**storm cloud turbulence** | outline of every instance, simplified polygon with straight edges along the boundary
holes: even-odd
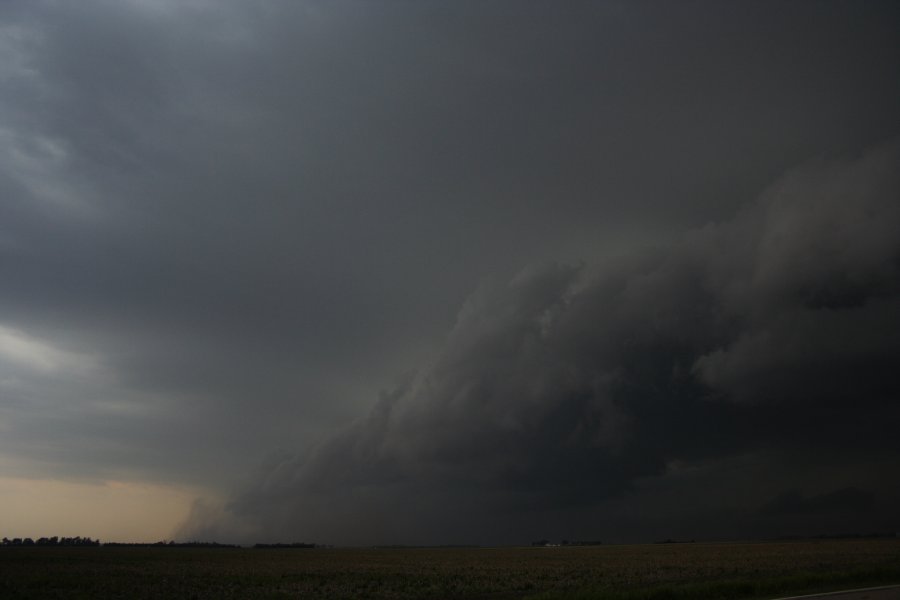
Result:
[[[344,544],[503,544],[545,539],[640,541],[900,531],[900,388],[900,5],[889,1],[722,2],[285,0],[251,3],[235,0],[9,0],[0,8],[0,536],[75,535],[121,541],[161,539]]]
[[[900,345],[900,145],[893,143],[851,160],[815,161],[787,173],[734,219],[694,230],[672,245],[643,256],[610,260],[595,266],[544,265],[527,269],[510,281],[487,284],[468,297],[437,360],[392,392],[383,394],[369,415],[303,452],[275,460],[215,518],[198,505],[194,537],[226,535],[235,524],[261,538],[292,530],[318,539],[338,534],[341,541],[397,539],[420,542],[439,537],[456,540],[516,539],[545,521],[570,534],[585,526],[592,534],[609,526],[605,503],[628,493],[641,493],[641,481],[654,478],[674,487],[694,487],[695,503],[712,504],[705,479],[717,471],[747,470],[733,499],[734,518],[773,527],[763,516],[781,512],[841,512],[843,499],[849,509],[864,509],[846,525],[877,530],[893,524],[897,482],[864,472],[871,468],[898,468]],[[771,478],[802,481],[810,470],[836,488],[859,480],[882,495],[882,512],[871,513],[869,494],[846,490],[807,500],[784,495],[756,516],[746,502],[774,493]]]

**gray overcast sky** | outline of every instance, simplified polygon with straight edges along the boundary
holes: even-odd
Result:
[[[898,450],[886,428],[898,422],[898,346],[889,333],[900,323],[900,76],[900,11],[894,1],[839,2],[235,1],[120,0],[73,2],[9,0],[0,4],[0,480],[19,513],[0,521],[0,535],[22,523],[71,523],[72,517],[28,507],[48,482],[116,503],[110,482],[182,495],[151,529],[95,528],[107,537],[207,536],[220,539],[336,542],[521,542],[536,537],[716,537],[861,528],[896,529]],[[99,527],[86,510],[83,527]]]

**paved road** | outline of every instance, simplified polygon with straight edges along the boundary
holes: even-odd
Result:
[[[815,600],[819,599],[834,600],[900,600],[900,586],[890,586],[888,587],[868,588],[823,594],[800,596],[796,596],[788,598],[782,598],[777,600]]]

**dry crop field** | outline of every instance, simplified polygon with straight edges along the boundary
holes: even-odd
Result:
[[[673,544],[539,548],[271,549],[147,548],[109,547],[84,548],[30,547],[0,548],[0,598],[353,598],[544,599],[587,598],[614,599],[763,598],[796,593],[900,582],[900,539],[875,540],[831,540],[772,543]]]

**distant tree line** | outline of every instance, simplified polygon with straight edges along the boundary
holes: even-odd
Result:
[[[288,548],[303,549],[316,548],[317,544],[311,543],[295,542],[293,543],[276,543],[268,544],[258,543],[253,546],[253,548],[260,549],[275,549]]]
[[[29,537],[23,538],[11,538],[3,537],[0,545],[5,546],[101,546],[100,540],[94,540],[89,537],[83,537],[79,536],[71,537],[60,537],[54,536],[52,537],[42,537],[36,540]]]
[[[860,533],[853,532],[849,533],[822,534],[809,536],[792,535],[794,536],[783,536],[776,539],[780,540],[797,540],[820,539],[849,539],[890,538],[900,537],[900,532],[878,532]]]
[[[54,537],[42,537],[36,540],[29,537],[23,538],[18,537],[10,539],[5,536],[0,542],[0,546],[50,546],[83,547],[87,546],[130,547],[160,547],[205,548],[237,548],[241,546],[230,544],[223,544],[216,542],[207,542],[191,541],[187,542],[161,541],[150,543],[134,543],[110,542],[102,543],[89,537]]]
[[[183,542],[177,542],[171,541],[161,541],[149,543],[131,542],[112,542],[104,543],[103,546],[114,547],[158,547],[181,548],[239,548],[242,546],[231,544],[226,544],[215,542],[201,542],[197,541]]]
[[[544,539],[532,541],[531,545],[537,547],[548,547],[571,546],[593,546],[602,545],[602,541],[588,541],[580,540],[572,541],[564,539],[557,543]]]

